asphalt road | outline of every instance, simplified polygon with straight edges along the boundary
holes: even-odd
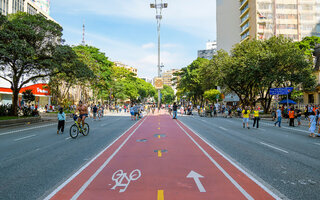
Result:
[[[302,127],[294,128],[288,127],[287,123],[283,123],[282,128],[275,127],[272,122],[263,121],[259,129],[243,129],[241,119],[229,118],[207,118],[195,116],[178,117],[180,120],[200,135],[205,140],[225,153],[231,159],[247,170],[252,175],[263,182],[271,189],[284,198],[309,200],[320,199],[320,142],[320,138],[312,138],[308,137],[307,127]]]
[[[241,119],[207,118],[195,116],[179,116],[179,120],[201,136],[205,140],[224,153],[230,159],[242,167],[249,173],[281,197],[291,199],[305,199],[309,200],[320,199],[320,139],[308,137],[307,127],[290,128],[284,122],[282,128],[274,127],[272,122],[263,121],[258,129],[243,129]],[[56,124],[41,124],[0,130],[0,199],[8,200],[13,199],[42,199],[46,196],[117,138],[135,123],[126,116],[108,116],[99,121],[88,120],[90,125],[90,134],[86,137],[81,135],[76,139],[70,139],[68,132],[71,123],[67,123],[65,135],[56,135]]]
[[[87,120],[90,126],[90,131],[89,135],[85,137],[80,134],[77,139],[71,139],[68,133],[71,122],[67,123],[64,135],[56,135],[57,124],[37,124],[23,127],[0,129],[0,199],[6,200],[15,199],[15,200],[42,199],[49,193],[97,154],[103,149],[111,143],[131,126],[135,123],[127,116],[106,116],[100,121]]]

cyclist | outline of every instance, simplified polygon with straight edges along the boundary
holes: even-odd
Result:
[[[78,108],[77,106],[77,111],[79,111],[79,116],[78,121],[80,125],[81,120],[82,122],[82,127],[84,127],[85,119],[87,116],[88,118],[88,109],[87,105],[82,103],[82,101],[79,101]]]

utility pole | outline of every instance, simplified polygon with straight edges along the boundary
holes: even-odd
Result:
[[[82,45],[85,46],[85,23],[83,23],[83,32]]]
[[[157,0],[155,0],[155,2],[154,4],[150,4],[150,8],[155,8],[156,10],[157,29],[158,35],[158,78],[161,78],[161,66],[160,61],[161,63],[160,54],[160,32],[161,24],[162,14],[162,10],[163,8],[167,8],[168,4],[167,3],[163,3],[163,0],[159,0],[162,2],[158,3],[157,4]],[[158,90],[158,109],[160,109],[160,105],[161,99],[160,94],[161,92],[159,88]]]

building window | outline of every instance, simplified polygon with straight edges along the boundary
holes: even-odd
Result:
[[[249,15],[249,13],[248,13],[241,18],[241,23],[242,23],[248,19]]]
[[[249,22],[248,22],[241,27],[241,32],[245,31],[249,26]]]
[[[249,7],[248,2],[245,7],[242,9],[241,10],[241,14],[243,14],[246,10],[247,12],[247,10]]]
[[[24,0],[13,0],[12,5],[12,11],[13,13],[20,12],[18,11],[24,12]]]
[[[259,9],[270,10],[272,9],[272,4],[270,3],[259,3]]]
[[[280,19],[297,19],[297,14],[277,14],[277,18]]]
[[[295,4],[277,4],[276,7],[278,9],[297,9],[297,5]]]
[[[242,40],[246,39],[249,35],[249,30],[242,35],[241,36],[241,40]]]
[[[10,0],[0,0],[0,13],[4,15],[7,15],[8,13],[8,7],[9,3],[7,2]]]
[[[35,9],[32,5],[28,4],[27,7],[27,13],[33,15],[37,13],[36,7]]]

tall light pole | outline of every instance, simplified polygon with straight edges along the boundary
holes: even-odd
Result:
[[[157,29],[158,35],[158,78],[162,77],[161,76],[161,72],[160,55],[160,32],[161,24],[162,14],[162,10],[163,8],[167,8],[168,4],[167,3],[163,3],[163,0],[155,0],[155,3],[150,4],[150,8],[155,8],[156,10]],[[160,89],[158,89],[158,107],[160,110],[160,104],[161,100],[160,93]],[[157,2],[162,1],[159,3]]]

